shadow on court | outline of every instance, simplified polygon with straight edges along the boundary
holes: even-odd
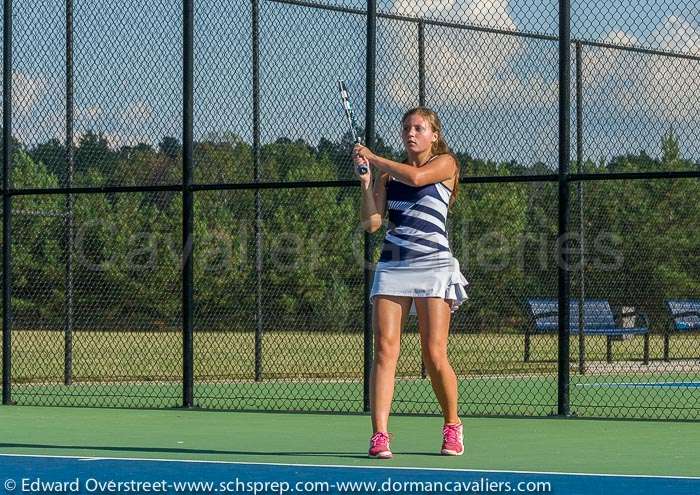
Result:
[[[107,451],[111,452],[146,453],[159,453],[205,455],[220,455],[285,457],[329,457],[359,459],[368,459],[367,454],[363,452],[312,451],[280,451],[270,452],[246,450],[230,450],[196,449],[166,447],[162,448],[117,446],[98,446],[20,443],[0,443],[0,449],[7,448],[52,449],[64,451],[71,450],[88,451],[92,454],[85,454],[85,457],[100,457],[93,453]],[[438,453],[426,452],[407,452],[401,451],[400,456],[442,456]]]

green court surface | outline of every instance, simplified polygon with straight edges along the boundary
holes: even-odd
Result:
[[[652,374],[632,373],[578,375],[572,372],[570,391],[571,414],[581,417],[649,418],[660,419],[695,419],[700,408],[700,374],[691,371],[683,374],[660,373]],[[361,414],[363,386],[361,380],[333,381],[266,380],[259,383],[241,380],[195,383],[194,392],[196,405],[209,409],[296,411],[340,411]],[[182,384],[176,382],[80,382],[67,387],[60,383],[46,384],[14,384],[12,398],[20,405],[107,407],[171,408],[181,405]],[[460,414],[473,416],[549,416],[557,413],[557,389],[556,374],[546,375],[524,375],[493,377],[461,377],[459,381]],[[440,414],[429,380],[417,378],[397,379],[394,402],[394,412],[417,414]]]
[[[700,430],[697,423],[688,422],[557,419],[464,418],[466,453],[460,457],[447,458],[439,456],[441,421],[440,417],[392,416],[390,426],[394,439],[392,445],[396,457],[388,462],[365,458],[369,432],[369,418],[365,415],[222,412],[194,410],[146,410],[13,406],[1,406],[0,411],[0,453],[63,456],[214,460],[259,463],[334,465],[380,465],[384,467],[433,467],[462,469],[683,476],[697,476],[700,472]]]

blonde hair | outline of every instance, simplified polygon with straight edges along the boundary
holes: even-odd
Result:
[[[444,138],[442,124],[436,112],[429,108],[425,107],[415,107],[407,111],[403,116],[401,122],[404,123],[409,116],[418,115],[424,118],[430,125],[433,131],[438,134],[438,140],[432,143],[431,152],[433,155],[448,154],[455,160],[456,168],[456,179],[453,188],[449,203],[451,208],[458,195],[459,183],[459,163],[456,157],[451,150]]]

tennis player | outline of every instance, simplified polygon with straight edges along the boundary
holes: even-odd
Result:
[[[446,455],[463,455],[463,426],[458,415],[458,396],[456,375],[448,360],[447,341],[451,314],[467,299],[467,281],[460,271],[459,263],[450,250],[446,225],[447,212],[457,196],[459,167],[444,138],[441,123],[436,113],[426,107],[417,107],[406,112],[402,119],[402,138],[407,158],[402,164],[374,154],[370,149],[358,143],[353,150],[353,159],[362,190],[361,218],[364,229],[371,233],[381,228],[387,210],[389,222],[380,257],[375,269],[370,298],[373,306],[374,358],[370,381],[370,400],[373,434],[370,440],[369,457],[383,459],[392,458],[388,422],[394,390],[395,371],[399,355],[400,333],[408,313],[418,317],[422,357],[444,417],[441,454]],[[372,174],[359,175],[356,168],[361,165],[369,165],[380,171],[372,186]]]

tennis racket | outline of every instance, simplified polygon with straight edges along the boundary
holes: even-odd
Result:
[[[354,143],[362,143],[356,131],[356,126],[354,116],[347,89],[344,81],[340,80],[338,82],[338,86],[343,106],[348,122],[352,138]],[[358,174],[363,175],[369,172],[368,167],[364,165],[357,166]]]

